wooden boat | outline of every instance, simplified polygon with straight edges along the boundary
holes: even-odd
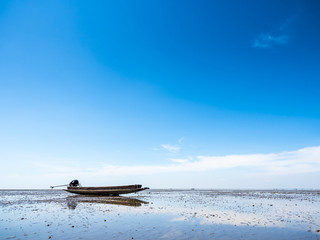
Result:
[[[102,195],[117,196],[121,194],[125,194],[132,193],[145,190],[150,188],[146,187],[142,188],[142,185],[136,184],[134,185],[115,186],[95,187],[85,187],[73,186],[69,186],[64,190],[71,193],[89,195]]]
[[[82,187],[78,180],[73,180],[68,184],[55,186],[51,186],[51,188],[67,186],[67,189],[63,189],[66,191],[71,193],[89,195],[98,195],[117,196],[121,194],[125,194],[132,193],[145,190],[150,188],[146,187],[142,188],[142,185],[137,184],[133,185],[114,186],[96,187]]]

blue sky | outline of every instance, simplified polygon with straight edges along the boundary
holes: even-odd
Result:
[[[319,188],[317,180],[320,176],[320,56],[319,1],[93,1],[62,1],[0,1],[0,157],[1,165],[0,188],[44,188],[77,178],[85,185],[102,185],[140,183],[156,188],[172,188]]]

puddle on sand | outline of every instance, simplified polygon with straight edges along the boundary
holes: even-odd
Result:
[[[320,194],[316,191],[288,191],[202,190],[158,190],[144,191],[137,194],[130,194],[125,197],[97,197],[74,195],[58,190],[30,190],[20,191],[0,190],[0,239],[320,239]]]

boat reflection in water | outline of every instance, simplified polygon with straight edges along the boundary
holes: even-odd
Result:
[[[67,205],[69,209],[75,209],[79,203],[93,203],[104,204],[121,205],[126,206],[139,207],[143,205],[143,204],[147,204],[149,203],[138,199],[126,197],[119,196],[113,197],[103,197],[83,196],[77,195],[75,196],[70,196],[66,198],[67,202]]]

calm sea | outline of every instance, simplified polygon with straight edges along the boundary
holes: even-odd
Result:
[[[258,190],[149,190],[123,197],[95,197],[74,195],[60,190],[0,190],[0,239],[291,239],[320,239],[320,191]]]

